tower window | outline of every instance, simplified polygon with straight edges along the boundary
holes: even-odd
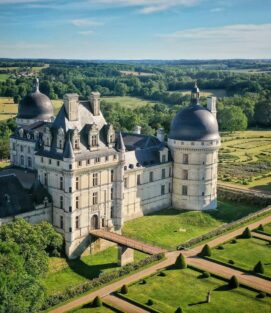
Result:
[[[162,179],[165,179],[166,175],[166,173],[165,169],[162,169]]]
[[[114,170],[111,170],[111,182],[115,181],[114,180]]]
[[[182,176],[183,180],[188,180],[188,170],[183,170]]]
[[[141,176],[139,175],[137,175],[137,185],[140,185],[141,183]]]
[[[76,190],[79,190],[79,177],[76,177]]]
[[[183,154],[183,164],[188,164],[189,162],[188,158],[188,154]]]
[[[77,230],[78,228],[79,230],[79,216],[76,216],[75,226]]]
[[[183,185],[182,188],[182,195],[187,195],[188,193],[188,187],[185,185]]]
[[[44,185],[47,186],[48,186],[48,177],[47,173],[44,173]]]
[[[164,195],[165,193],[165,185],[162,185],[161,188],[161,195]]]
[[[94,192],[92,197],[92,201],[93,205],[99,204],[98,203],[98,192]]]
[[[111,200],[113,200],[113,188],[111,188]]]
[[[60,196],[60,209],[63,209],[63,196]]]
[[[31,157],[28,157],[28,167],[32,167],[32,161]]]
[[[60,177],[60,190],[63,190],[63,177]]]
[[[114,216],[114,208],[112,205],[110,212],[110,217],[113,218]]]
[[[124,179],[124,187],[127,188],[128,188],[128,179],[126,176]]]
[[[98,173],[93,173],[93,177],[92,178],[93,182],[93,186],[97,186],[98,184]]]
[[[79,197],[77,195],[76,200],[76,209],[80,208],[79,207]]]
[[[153,172],[150,172],[149,175],[149,182],[153,182]]]
[[[63,229],[64,227],[64,221],[63,216],[60,216],[60,228]]]

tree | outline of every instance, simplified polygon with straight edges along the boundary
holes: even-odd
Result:
[[[202,249],[202,250],[199,255],[203,257],[207,256],[210,257],[211,255],[211,249],[207,243]]]
[[[175,313],[184,313],[184,310],[180,307],[178,307],[175,311]]]
[[[256,274],[257,273],[264,274],[264,267],[261,261],[259,261],[255,266],[253,270]]]
[[[96,296],[93,301],[92,306],[95,307],[101,307],[103,304],[101,298],[98,296]]]
[[[225,131],[230,131],[230,132],[243,130],[247,129],[248,121],[246,115],[245,115],[240,107],[232,106],[228,106],[230,107],[224,107],[224,109],[218,113],[218,120],[220,128],[220,130]]]
[[[231,289],[234,289],[239,287],[239,282],[236,276],[232,276],[229,281],[229,284],[228,284]]]
[[[176,262],[175,264],[177,268],[182,269],[188,268],[187,267],[186,260],[184,255],[182,254],[181,254],[177,257]]]
[[[246,227],[241,236],[243,238],[247,239],[252,238],[252,235],[250,229],[247,227]]]
[[[261,125],[265,127],[270,127],[271,125],[271,93],[267,93],[262,95],[258,103],[256,103],[255,108],[255,112],[254,117],[256,122]]]
[[[121,293],[123,294],[127,294],[128,293],[128,289],[127,285],[123,285],[121,288]]]

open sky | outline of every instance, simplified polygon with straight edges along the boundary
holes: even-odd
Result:
[[[0,57],[96,59],[176,59],[271,58],[271,0],[0,0]]]

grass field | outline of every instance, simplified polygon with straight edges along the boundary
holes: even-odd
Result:
[[[210,211],[206,212],[192,211],[164,210],[158,212],[154,214],[145,216],[129,221],[124,224],[123,235],[159,245],[166,248],[176,248],[177,245],[198,236],[208,232],[216,228],[223,223],[227,223],[240,218],[259,209],[256,207],[251,207],[247,205],[219,201],[217,211]]]
[[[108,313],[117,312],[112,310],[107,307],[103,306],[99,308],[91,308],[89,304],[89,307],[85,307],[70,311],[67,313]]]
[[[267,224],[269,225],[265,225],[264,228],[264,232],[268,234],[270,234],[271,237],[271,224]]]
[[[222,147],[219,153],[219,164],[218,177],[221,181],[245,186],[248,188],[255,188],[267,190],[271,190],[271,132],[267,130],[252,130],[250,131],[238,132],[231,134],[224,134],[222,137]]]
[[[101,107],[102,109],[102,104],[105,103],[114,105],[118,104],[125,107],[132,108],[132,109],[135,108],[142,107],[147,105],[151,105],[152,106],[160,102],[150,101],[144,100],[139,98],[127,96],[121,97],[116,97],[118,96],[114,97],[102,97]]]
[[[270,309],[271,301],[270,297],[263,299],[256,299],[257,293],[243,288],[239,288],[231,291],[227,287],[226,282],[212,277],[208,278],[200,278],[200,273],[191,269],[180,270],[174,269],[170,269],[163,271],[166,275],[165,277],[155,275],[146,279],[146,284],[136,283],[128,287],[128,297],[146,305],[148,299],[152,299],[154,303],[152,307],[164,313],[172,313],[180,306],[187,313],[241,313],[245,312],[256,313],[270,313]],[[208,291],[211,291],[211,302],[206,304],[206,298]]]
[[[97,277],[103,273],[109,272],[118,268],[119,268],[117,263],[118,259],[117,247],[111,247],[101,252],[93,255],[86,256],[82,256],[80,259],[67,261],[66,259],[62,258],[50,258],[49,271],[46,276],[43,280],[43,282],[49,295],[59,292],[64,291],[66,288],[73,287],[90,279]],[[135,262],[146,257],[146,255],[139,252],[135,252]]]
[[[10,74],[0,74],[0,82],[1,82],[5,81],[9,78]]]
[[[215,96],[219,98],[222,97],[226,97],[227,95],[226,90],[224,89],[210,89],[206,90],[202,90],[201,89],[200,94],[202,97]],[[184,91],[180,91],[181,93],[185,95],[189,95],[191,94],[191,90],[186,90]]]
[[[271,277],[271,245],[266,241],[255,238],[250,239],[237,239],[237,243],[231,243],[229,242],[223,245],[224,250],[217,249],[212,249],[212,254],[211,258],[227,263],[230,259],[234,261],[234,265],[243,269],[247,271],[252,271],[257,262],[262,261],[265,269],[265,275]]]

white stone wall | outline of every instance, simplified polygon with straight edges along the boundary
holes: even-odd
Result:
[[[174,161],[173,172],[173,183],[172,204],[175,209],[203,210],[214,209],[217,205],[217,175],[218,153],[220,144],[220,140],[206,141],[181,141],[169,139],[168,143],[171,150]]]
[[[29,169],[35,169],[35,158],[34,156],[35,142],[21,139],[13,138],[11,136],[10,141],[10,158],[11,164],[17,166]]]

